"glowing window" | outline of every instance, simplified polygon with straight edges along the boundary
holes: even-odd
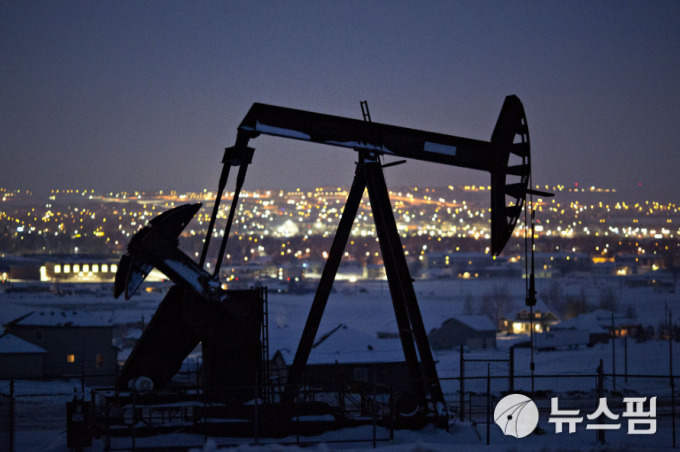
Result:
[[[61,265],[58,264],[54,266],[54,273],[61,273]]]
[[[63,272],[66,273],[70,273],[71,269],[70,270],[70,266],[69,264],[65,264],[63,267]]]
[[[75,355],[73,354],[67,354],[67,355],[66,359],[67,363],[74,363],[75,361]]]
[[[108,264],[102,264],[101,268],[102,272],[108,272]]]
[[[519,334],[523,332],[524,330],[524,324],[520,322],[514,322],[513,325],[513,331],[515,334]]]
[[[74,264],[73,267],[73,272],[75,273],[80,271],[80,265],[78,264]]]
[[[112,264],[110,267],[110,271],[113,273],[117,272],[117,264]]]
[[[97,264],[93,264],[92,267],[92,272],[96,273],[99,272],[99,265]]]
[[[90,267],[89,264],[83,264],[83,272],[88,272],[90,271]]]

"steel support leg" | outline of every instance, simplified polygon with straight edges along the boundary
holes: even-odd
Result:
[[[230,165],[224,163],[218,185],[218,192],[214,203],[210,221],[199,261],[199,266],[203,267],[205,263],[215,223],[218,213],[221,200],[229,175]]]
[[[402,342],[409,367],[413,367],[412,378],[416,373],[416,369],[421,372],[424,380],[420,379],[420,394],[428,393],[434,404],[434,409],[437,416],[443,416],[446,410],[443,396],[436,369],[414,290],[412,280],[403,251],[392,209],[382,168],[378,160],[365,163],[367,186],[380,246],[386,270],[390,290],[398,322],[404,311],[407,315],[407,324],[403,326],[403,320],[399,325]],[[414,338],[421,362],[419,367],[414,354],[407,353],[407,348],[413,347],[412,342]],[[423,396],[422,402],[426,402]]]
[[[219,273],[225,253],[228,240],[235,213],[244,181],[249,161],[241,163],[237,176],[235,191],[230,208],[227,222],[225,226],[224,235],[220,247],[213,275],[215,278],[219,278]]]
[[[325,307],[329,297],[335,277],[337,273],[346,244],[350,235],[353,223],[356,217],[366,185],[365,175],[358,164],[352,185],[327,260],[325,264],[309,314],[288,377],[284,395],[284,401],[289,403],[294,401],[297,394],[303,372],[313,345]]]

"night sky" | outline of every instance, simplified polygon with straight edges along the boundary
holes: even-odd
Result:
[[[224,147],[233,146],[237,126],[254,101],[361,119],[360,101],[367,99],[373,121],[478,139],[489,139],[505,96],[516,93],[524,104],[530,128],[534,184],[616,188],[622,195],[680,202],[680,2],[676,1],[310,1],[0,1],[0,187],[28,189],[39,192],[54,188],[94,189],[99,192],[139,189],[215,190]],[[257,149],[245,189],[350,185],[356,154],[345,149],[262,136],[250,143]],[[488,174],[471,170],[411,162],[386,170],[388,185],[456,185],[465,183],[488,184]]]

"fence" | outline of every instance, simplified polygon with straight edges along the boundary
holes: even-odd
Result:
[[[605,373],[601,363],[592,375],[532,375],[490,376],[465,377],[464,383],[458,378],[440,380],[447,400],[456,401],[458,405],[452,407],[458,415],[457,422],[467,424],[474,430],[479,442],[488,444],[508,442],[499,428],[495,428],[494,409],[499,400],[510,393],[520,393],[529,396],[538,408],[539,422],[535,433],[550,443],[571,446],[575,448],[603,444],[666,448],[677,447],[677,436],[680,420],[676,411],[677,394],[676,387],[678,377],[643,375],[622,375]],[[634,400],[644,402],[644,410],[649,410],[652,397],[655,401],[654,413],[650,416],[639,416],[636,422],[651,422],[654,426],[655,433],[651,435],[636,434],[636,428],[627,416]],[[558,432],[557,419],[553,403],[561,410],[579,412],[571,419],[575,427],[573,432]],[[595,416],[603,403],[613,417],[605,419],[601,416]],[[464,385],[467,391],[461,394],[459,388]],[[608,425],[601,427],[599,423],[604,420]]]
[[[0,384],[0,450],[14,451],[14,423],[13,402],[14,382],[12,381],[5,384]]]
[[[677,380],[664,376],[607,374],[601,367],[589,375],[556,375],[514,376],[512,384],[508,375],[491,375],[440,379],[450,415],[448,431],[442,430],[433,437],[432,428],[421,431],[396,428],[389,415],[389,394],[369,385],[361,390],[347,386],[338,392],[310,391],[305,399],[314,403],[324,402],[344,408],[347,417],[341,419],[326,412],[285,413],[292,419],[286,426],[287,434],[271,435],[266,426],[277,413],[268,412],[264,401],[255,398],[250,404],[249,415],[238,421],[225,417],[226,405],[208,400],[200,391],[187,387],[179,388],[176,399],[167,403],[149,403],[144,398],[124,397],[110,390],[106,391],[84,384],[82,380],[30,380],[0,381],[0,450],[12,451],[63,449],[67,441],[67,422],[66,403],[75,399],[92,402],[92,420],[98,425],[92,441],[99,450],[133,450],[137,448],[169,447],[180,449],[203,446],[207,440],[222,445],[277,443],[281,444],[352,443],[357,447],[370,447],[388,441],[404,443],[433,441],[463,444],[504,444],[517,446],[522,441],[535,444],[557,444],[575,449],[603,444],[665,448],[677,447],[676,437],[679,420],[675,411]],[[494,426],[494,407],[512,388],[512,392],[527,394],[536,404],[539,414],[538,426],[532,435],[522,439],[504,436],[502,430]],[[650,435],[631,435],[629,421],[622,416],[627,407],[625,399],[635,397],[656,398],[655,433]],[[618,418],[619,430],[594,430],[587,426],[597,422],[586,417],[598,410],[600,398],[605,398],[610,412]],[[578,410],[583,421],[575,425],[575,431],[558,433],[554,420],[553,399],[558,399],[560,410]],[[224,437],[228,429],[233,433]]]

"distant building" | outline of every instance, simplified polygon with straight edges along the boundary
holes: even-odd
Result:
[[[41,280],[45,281],[62,282],[109,282],[114,280],[117,271],[118,259],[114,259],[95,256],[88,256],[69,255],[60,257],[51,257],[46,260],[41,270]]]
[[[368,264],[364,267],[365,269],[365,279],[383,279],[386,277],[386,273],[384,265],[374,264]]]
[[[40,272],[41,260],[33,257],[13,256],[0,258],[0,281],[11,280],[17,281],[28,280],[40,280]]]
[[[676,283],[675,279],[671,273],[666,271],[660,271],[658,272],[650,273],[639,276],[628,277],[624,281],[625,285],[632,288],[652,288],[654,292],[665,293],[676,293]]]
[[[623,276],[640,275],[656,271],[665,269],[666,267],[665,257],[663,255],[651,254],[619,254],[615,256],[616,275]]]
[[[113,325],[111,321],[90,313],[74,311],[35,311],[11,321],[4,326],[7,332],[46,351],[44,358],[44,375],[49,377],[86,376],[113,376],[118,372],[117,359],[117,350],[112,344]]]
[[[44,349],[9,333],[0,334],[0,379],[24,378],[41,377],[44,373],[44,362],[45,356],[48,352]]]
[[[0,280],[8,279],[14,281],[72,282],[113,282],[117,270],[118,260],[108,256],[94,255],[47,254],[43,255],[33,255],[29,257],[8,257],[0,259]]]
[[[499,257],[494,258],[489,254],[485,253],[463,252],[433,252],[425,254],[424,267],[423,274],[429,278],[445,278],[450,277],[467,279],[472,278],[505,277],[512,277],[521,275],[521,267],[515,262],[511,262],[507,258]]]
[[[599,309],[589,313],[583,314],[578,316],[564,321],[555,326],[554,329],[569,329],[573,328],[586,330],[589,334],[589,344],[594,344],[600,342],[607,343],[612,336],[621,337],[626,336],[637,337],[643,333],[643,328],[639,320],[619,315],[614,314],[610,311]]]
[[[593,262],[587,254],[583,253],[549,252],[538,252],[534,254],[535,276],[541,278],[550,278],[564,275],[575,272],[591,272]]]
[[[462,345],[473,350],[482,349],[495,348],[496,344],[496,338],[497,328],[487,315],[459,315],[451,318],[443,322],[441,326],[431,331],[428,336],[432,350],[449,350],[458,348]]]

